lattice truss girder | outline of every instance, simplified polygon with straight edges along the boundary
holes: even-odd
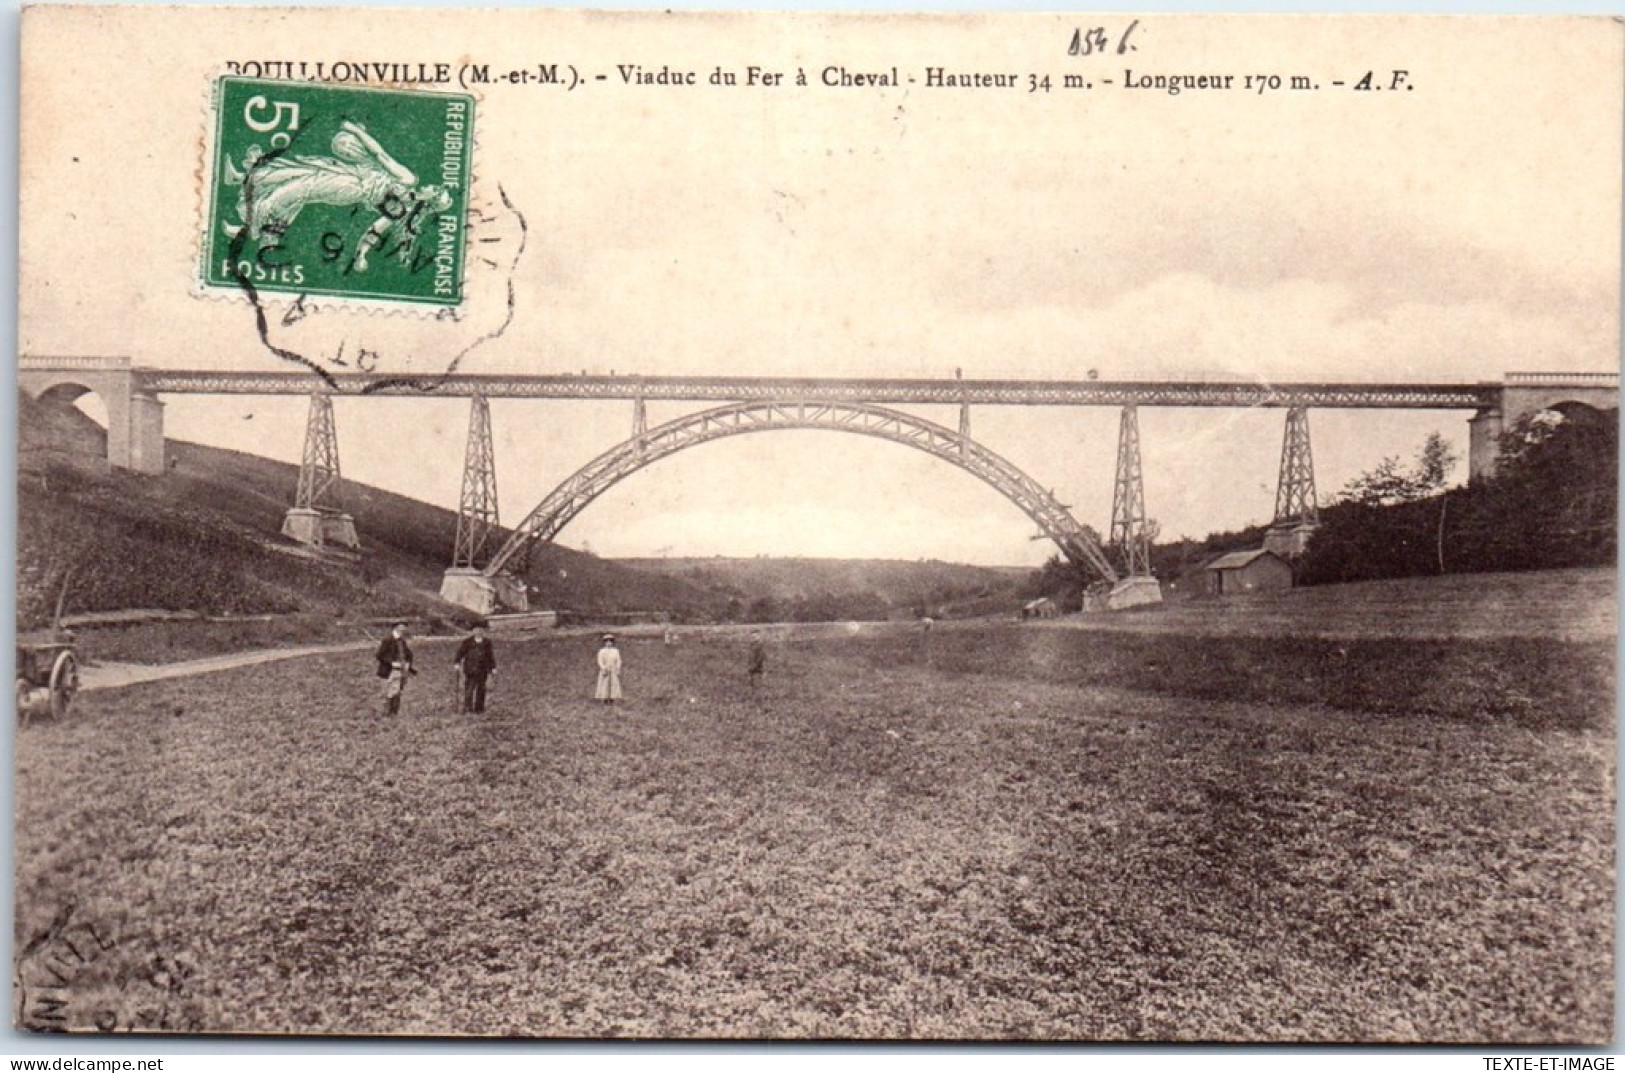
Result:
[[[484,571],[489,576],[500,572],[521,549],[537,542],[551,541],[579,512],[610,487],[641,468],[678,451],[724,437],[772,429],[806,429],[847,431],[906,444],[945,460],[977,476],[1021,508],[1072,562],[1114,583],[1118,576],[1099,544],[1054,496],[1009,462],[968,437],[913,415],[869,405],[814,402],[745,402],[691,414],[660,425],[598,456],[560,484],[524,519]]]
[[[1275,524],[1318,524],[1319,516],[1307,408],[1294,406],[1287,412],[1274,518]]]
[[[1141,577],[1151,575],[1150,558],[1137,413],[1134,405],[1122,408],[1112,518],[1109,545],[1118,555],[1128,576]]]
[[[331,376],[328,390],[335,394],[420,397],[424,395],[564,399],[644,399],[650,401],[712,402],[805,400],[877,404],[1080,405],[1095,406],[1155,405],[1166,406],[1477,409],[1500,405],[1501,387],[1494,384],[1401,384],[1148,381],[1070,381],[696,377],[465,375],[419,378],[344,374]],[[138,389],[147,393],[304,394],[309,391],[309,374],[137,369]]]
[[[493,535],[499,531],[499,517],[491,422],[488,401],[483,395],[472,398],[452,568],[482,568],[487,560]]]
[[[331,397],[324,393],[311,393],[308,413],[306,434],[295,499],[295,508],[328,512],[343,511],[340,470],[336,430]]]

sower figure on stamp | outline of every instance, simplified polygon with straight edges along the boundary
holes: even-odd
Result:
[[[284,234],[305,207],[312,204],[369,209],[375,218],[359,241],[350,264],[354,272],[366,272],[369,252],[384,245],[390,233],[406,229],[410,240],[401,244],[398,255],[409,264],[418,234],[429,218],[450,209],[454,199],[437,185],[420,185],[416,174],[397,162],[362,125],[345,119],[331,139],[332,157],[264,153],[259,146],[251,146],[240,170],[227,161],[226,182],[241,186],[237,208],[242,224],[226,226],[233,238],[246,227],[248,239],[258,243],[266,237]]]
[[[417,673],[413,666],[413,656],[407,641],[407,630],[404,622],[397,622],[392,627],[391,634],[382,641],[376,653],[377,673],[385,682],[382,694],[385,702],[384,715],[398,715],[407,677]]]
[[[458,669],[461,688],[459,714],[483,714],[485,708],[487,680],[495,672],[496,666],[493,644],[486,635],[486,623],[477,621],[473,626],[471,635],[463,640],[456,651],[453,662]]]
[[[595,694],[596,699],[607,705],[611,705],[622,697],[621,677],[622,659],[613,635],[607,633],[602,639],[597,655],[598,676]]]

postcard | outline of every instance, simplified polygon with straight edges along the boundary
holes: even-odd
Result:
[[[1613,18],[1081,14],[877,14],[39,5],[22,15],[13,1025],[27,1032],[662,1039],[1603,1044],[1614,1038],[1618,426],[1625,29]]]

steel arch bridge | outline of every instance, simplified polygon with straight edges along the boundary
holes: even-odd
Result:
[[[573,518],[610,487],[639,470],[677,452],[725,437],[776,429],[841,431],[866,435],[914,447],[948,462],[982,479],[1027,514],[1073,563],[1115,584],[1119,577],[1095,537],[1048,491],[1007,460],[963,434],[917,416],[874,405],[858,403],[797,401],[754,401],[731,404],[687,415],[646,430],[597,457],[557,486],[524,519],[481,572],[495,579],[528,544],[551,541]]]

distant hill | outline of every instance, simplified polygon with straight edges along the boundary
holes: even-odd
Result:
[[[1030,569],[971,566],[932,560],[861,560],[765,557],[747,558],[672,558],[617,559],[643,574],[658,574],[689,582],[726,596],[733,618],[743,620],[781,618],[881,618],[901,612],[941,614],[959,605],[986,604],[975,609],[977,613],[1015,608],[1020,602],[1019,590],[1032,574]]]

